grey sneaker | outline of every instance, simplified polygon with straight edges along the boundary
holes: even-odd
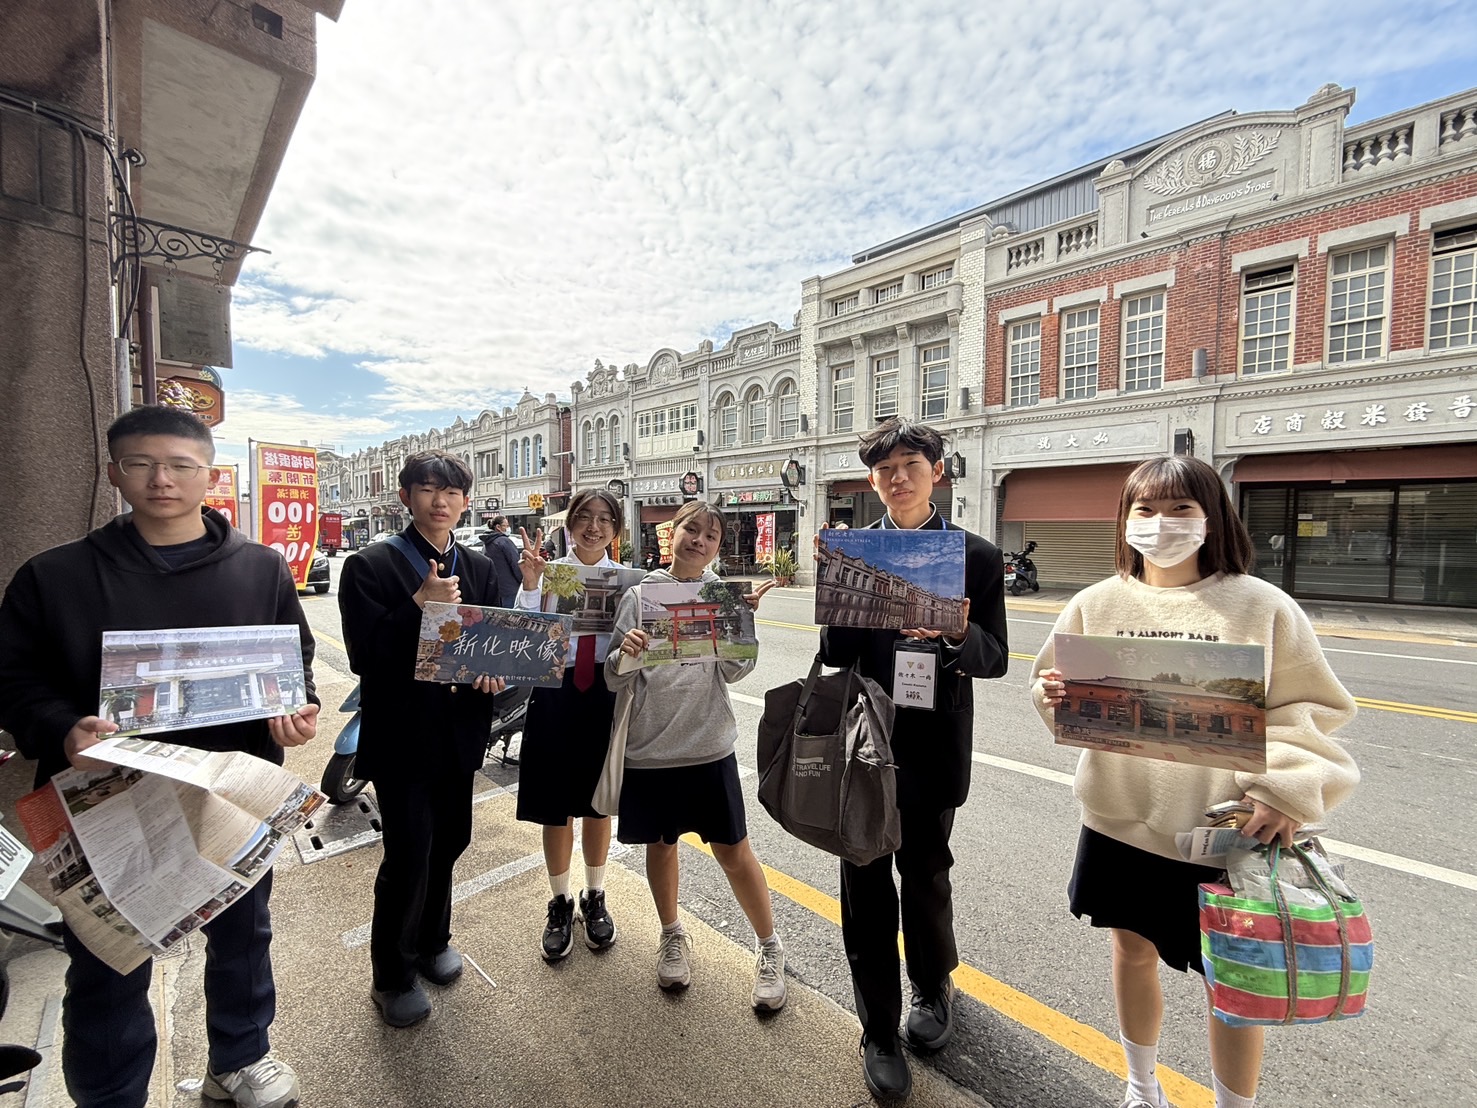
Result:
[[[659,986],[665,990],[686,988],[690,983],[691,976],[688,956],[692,943],[690,938],[684,930],[679,929],[671,932],[663,931],[660,940],[657,974]]]
[[[767,944],[760,944],[757,951],[756,960],[755,982],[752,995],[752,1005],[755,1010],[777,1011],[784,1006],[786,999],[786,985],[784,973],[785,961],[783,945],[777,938]]]
[[[207,1071],[203,1081],[202,1096],[212,1100],[230,1102],[241,1108],[298,1108],[300,1094],[297,1075],[289,1065],[268,1055],[244,1068],[218,1075]]]

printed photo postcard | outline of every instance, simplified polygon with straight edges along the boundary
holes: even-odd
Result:
[[[501,677],[511,684],[527,686],[561,685],[572,631],[573,616],[469,605],[429,602],[424,606],[414,676],[417,680],[451,684],[472,684],[478,676]]]
[[[651,638],[642,660],[645,666],[682,662],[710,662],[756,659],[759,651],[753,612],[743,598],[754,590],[751,581],[724,580],[705,582],[644,582],[638,588],[642,626]]]
[[[818,625],[899,630],[916,628],[955,633],[964,631],[962,608],[964,598],[965,534],[962,530],[912,530],[869,528],[865,529],[825,529],[819,532],[816,568],[815,619]]]
[[[303,668],[299,627],[295,625],[267,625],[103,632],[99,715],[118,724],[120,736],[182,730],[290,714],[308,703]]]
[[[544,612],[573,617],[572,630],[577,633],[609,634],[612,630],[619,601],[626,591],[639,584],[645,576],[645,571],[624,567],[589,566],[570,564],[551,564],[546,567],[542,580],[542,608]]]
[[[1200,766],[1261,773],[1266,766],[1264,647],[1191,639],[1094,636],[1059,633],[1054,635],[1056,667],[1064,675],[1065,699],[1055,711],[1056,744]]]

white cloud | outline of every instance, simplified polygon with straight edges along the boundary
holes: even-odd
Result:
[[[564,5],[447,0],[410,5],[351,0],[337,25],[320,20],[318,75],[256,239],[274,253],[253,256],[236,298],[236,340],[254,348],[313,357],[349,352],[386,382],[368,401],[389,418],[457,407],[474,413],[493,395],[566,390],[595,360],[642,363],[662,345],[688,349],[726,320],[791,322],[805,276],[844,268],[851,253],[1222,110],[1290,109],[1329,79],[1349,85],[1471,48],[1469,36],[1431,31],[1472,19],[1450,3],[1405,4],[1396,14],[1373,0],[1296,4],[1002,3],[857,0],[847,5],[711,0],[653,5],[636,0]],[[242,428],[242,400],[233,397],[232,431]],[[292,438],[313,437],[297,413]]]
[[[217,435],[219,462],[240,462],[245,456],[245,446],[248,440],[294,445],[306,440],[309,445],[334,444],[364,440],[376,440],[392,437],[399,433],[391,421],[381,416],[348,415],[310,410],[293,396],[268,394],[244,389],[232,389],[227,400],[228,420],[222,432]]]

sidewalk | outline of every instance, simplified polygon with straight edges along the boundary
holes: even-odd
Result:
[[[1477,610],[1401,605],[1306,600],[1299,602],[1320,636],[1373,639],[1436,644],[1459,644],[1477,646]],[[1077,590],[1043,588],[1040,592],[1014,597],[1007,595],[1006,604],[1009,611],[1060,612]]]
[[[574,953],[558,966],[545,966],[536,950],[549,894],[536,827],[514,821],[515,796],[479,773],[473,844],[459,864],[454,941],[487,975],[469,965],[460,980],[445,990],[429,986],[435,1008],[427,1022],[396,1031],[381,1023],[370,1002],[367,934],[378,845],[304,864],[289,846],[278,863],[272,906],[276,933],[272,954],[279,996],[272,1050],[298,1070],[303,1088],[302,1108],[449,1108],[459,1106],[661,1105],[730,1108],[751,1105],[827,1108],[871,1104],[857,1053],[859,1029],[854,1015],[790,975],[786,1008],[762,1019],[749,1007],[754,965],[746,928],[735,924],[732,937],[683,912],[692,943],[692,986],[682,994],[664,994],[655,983],[658,925],[637,857],[614,858],[607,871],[607,897],[620,931],[614,948],[597,956],[585,947],[578,926]],[[161,1042],[150,1108],[198,1108],[206,1049],[202,977],[205,943],[200,935],[189,935],[183,955],[156,961],[153,995]],[[25,1093],[0,1096],[0,1108],[62,1108],[70,1103],[61,1080],[57,1018],[66,959],[43,949],[10,962],[14,991],[2,1034],[7,1041],[40,1043],[47,1058]],[[990,1108],[915,1058],[911,1104],[924,1108]],[[316,780],[327,752],[307,747],[289,751],[289,767]],[[683,869],[708,862],[684,848]],[[327,733],[337,728],[336,713],[328,713]]]

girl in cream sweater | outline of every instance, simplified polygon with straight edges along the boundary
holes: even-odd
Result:
[[[1114,1000],[1130,1078],[1123,1108],[1168,1108],[1154,1072],[1163,1007],[1157,963],[1200,972],[1197,885],[1219,879],[1219,872],[1181,860],[1173,836],[1203,824],[1206,807],[1242,799],[1255,809],[1242,831],[1265,845],[1277,839],[1288,845],[1299,826],[1321,821],[1358,784],[1358,769],[1333,733],[1356,714],[1353,699],[1332,673],[1305,613],[1285,592],[1251,574],[1252,544],[1223,484],[1210,465],[1188,456],[1172,456],[1142,462],[1127,478],[1119,501],[1117,575],[1083,590],[1062,610],[1053,631],[1102,636],[1173,635],[1263,646],[1266,670],[1266,771],[1237,772],[1091,750],[1082,753],[1073,785],[1084,819],[1069,894],[1072,912],[1112,931]],[[1262,1027],[1234,1027],[1210,1017],[1209,1036],[1217,1108],[1252,1108],[1264,1053]],[[1063,674],[1055,667],[1053,638],[1049,636],[1036,661],[1033,700],[1048,725],[1064,694]]]

